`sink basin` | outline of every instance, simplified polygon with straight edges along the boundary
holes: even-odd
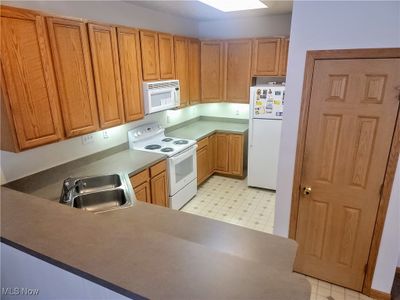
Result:
[[[123,184],[122,183],[119,175],[115,174],[111,175],[109,175],[90,177],[83,178],[78,180],[77,184],[75,189],[77,193],[81,194],[82,193],[89,193],[95,191],[99,189],[111,189],[119,187]]]
[[[76,196],[73,200],[73,207],[78,208],[89,211],[96,212],[101,212],[111,210],[116,208],[120,208],[128,203],[128,201],[123,189],[112,189],[114,190],[101,191],[80,195]]]
[[[78,177],[74,178],[70,177],[64,180],[60,199],[60,203],[72,207],[96,213],[104,212],[121,208],[129,207],[133,205],[133,199],[135,199],[134,192],[127,176],[122,174],[112,174],[110,175],[92,176]]]

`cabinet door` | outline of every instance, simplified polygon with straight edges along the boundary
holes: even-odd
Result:
[[[61,110],[63,118],[65,131],[67,137],[71,137],[92,132],[98,130],[99,126],[98,115],[94,85],[87,28],[85,23],[79,21],[57,18],[48,18],[47,22],[57,82],[60,98]]]
[[[228,102],[249,103],[249,93],[251,82],[251,60],[252,40],[233,40],[225,42],[225,57],[226,61],[225,66],[226,70],[225,71],[226,76],[225,81],[225,97]]]
[[[208,140],[209,140],[208,152],[209,158],[209,174],[210,176],[214,173],[215,169],[215,164],[216,160],[215,155],[216,157],[216,135],[214,134],[210,136],[209,136]]]
[[[31,148],[60,140],[62,136],[62,129],[58,94],[55,82],[54,73],[44,18],[29,11],[7,7],[1,7],[1,61],[4,77],[1,81],[5,106],[6,104],[13,133],[19,145],[12,145],[16,151]]]
[[[209,157],[208,146],[206,146],[201,149],[197,151],[197,179],[198,185],[205,181],[208,177],[209,175]]]
[[[243,135],[239,135],[231,134],[229,137],[229,173],[233,175],[243,176],[243,144],[244,140],[243,139]]]
[[[124,107],[125,117],[126,122],[142,119],[144,116],[144,111],[142,95],[142,77],[140,51],[140,39],[138,30],[131,28],[117,27],[118,45],[121,74],[122,91]]]
[[[140,35],[141,55],[142,60],[143,80],[156,80],[160,78],[159,52],[158,37],[157,32],[147,31],[140,31]]]
[[[163,79],[174,79],[175,75],[174,62],[173,36],[169,34],[159,33],[158,36],[159,49],[160,67],[160,78]]]
[[[279,67],[280,47],[281,39],[277,38],[262,38],[260,39],[255,39],[253,47],[253,75],[260,76],[277,76],[279,72]]]
[[[211,41],[207,42],[202,42],[201,47],[201,80],[202,102],[217,102],[222,101],[223,97],[223,43],[218,41]]]
[[[149,182],[146,182],[138,186],[134,189],[136,198],[139,202],[140,201],[151,203],[151,199],[150,186]]]
[[[189,103],[189,64],[188,39],[181,37],[174,37],[175,57],[175,65],[176,79],[178,79],[180,84],[180,106],[183,107],[187,106]]]
[[[96,90],[101,128],[107,128],[118,125],[123,124],[124,120],[124,116],[119,65],[116,28],[112,26],[95,24],[89,24],[89,34],[95,81]]]
[[[289,42],[289,38],[285,38],[281,40],[281,50],[280,55],[279,74],[281,76],[286,76],[287,64],[288,58]]]
[[[229,135],[225,134],[216,134],[215,136],[216,150],[216,154],[215,159],[216,157],[215,166],[215,170],[219,172],[228,172],[229,170],[229,156],[228,151]]]
[[[151,203],[154,204],[166,207],[168,207],[168,189],[167,176],[166,172],[163,172],[152,178],[151,179]]]
[[[201,98],[200,80],[201,76],[200,74],[201,70],[201,44],[199,40],[191,39],[189,41],[189,94],[190,104],[195,104],[200,102]]]

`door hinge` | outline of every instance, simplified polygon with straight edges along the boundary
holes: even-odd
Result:
[[[382,183],[380,187],[379,194],[381,198],[383,194],[383,192],[384,184]]]

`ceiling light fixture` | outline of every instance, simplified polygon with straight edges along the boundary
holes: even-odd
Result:
[[[205,4],[213,7],[221,11],[226,12],[238,11],[255,9],[268,8],[268,6],[259,0],[198,0],[201,2]]]

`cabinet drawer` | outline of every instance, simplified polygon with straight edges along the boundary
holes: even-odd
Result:
[[[149,180],[149,169],[147,169],[131,177],[130,178],[131,183],[133,188],[135,188],[141,184]]]
[[[153,177],[157,175],[166,170],[166,160],[165,160],[153,165],[150,169],[150,173],[151,177]]]
[[[208,137],[204,138],[201,140],[197,142],[198,146],[197,152],[198,151],[203,148],[203,147],[208,146]]]

